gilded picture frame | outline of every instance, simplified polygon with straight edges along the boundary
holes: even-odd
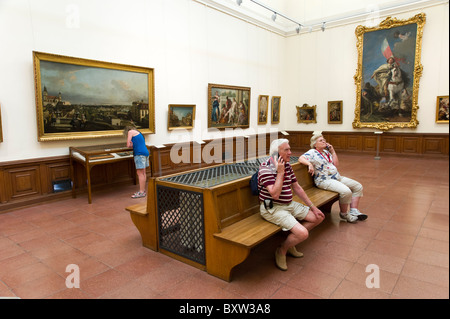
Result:
[[[437,96],[436,105],[436,123],[445,124],[449,124],[449,97],[448,95],[446,96]]]
[[[195,115],[196,105],[189,105],[173,104],[168,105],[168,131],[180,129],[194,129]]]
[[[142,134],[155,134],[154,76],[154,70],[150,68],[71,57],[33,51],[36,104],[39,141],[67,140],[122,136],[123,128],[128,125],[135,125]]]
[[[269,97],[268,95],[259,95],[258,102],[258,124],[266,124],[267,122],[268,115]]]
[[[231,128],[248,128],[250,119],[250,103],[251,91],[250,87],[233,86],[229,85],[214,84],[208,83],[208,128],[216,128],[220,129]]]
[[[385,131],[394,128],[416,128],[419,122],[417,118],[419,85],[419,81],[422,74],[423,68],[420,62],[423,30],[426,19],[425,13],[420,13],[409,19],[404,20],[388,17],[377,26],[373,27],[358,26],[356,30],[358,58],[357,69],[354,79],[356,86],[356,97],[355,118],[352,124],[354,128],[373,128]]]
[[[1,104],[0,106],[0,143],[3,142],[2,126],[1,110]]]
[[[278,124],[280,121],[280,113],[281,101],[281,97],[279,96],[272,96],[271,103],[271,124]]]
[[[342,124],[343,118],[342,119],[343,113],[343,101],[328,101],[328,106],[327,110],[328,118],[328,124]]]
[[[307,123],[305,124],[312,123],[317,123],[316,105],[310,106],[308,104],[304,104],[300,107],[301,106],[296,106],[297,112],[297,123]]]

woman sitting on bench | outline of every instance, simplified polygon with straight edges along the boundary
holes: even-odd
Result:
[[[358,209],[359,200],[363,195],[363,188],[360,183],[352,179],[340,175],[337,169],[339,162],[338,157],[332,145],[327,143],[321,132],[314,132],[310,142],[311,149],[299,157],[299,162],[308,166],[308,172],[313,176],[315,184],[319,188],[332,191],[339,193],[340,217],[350,223],[354,223],[360,220],[365,220],[369,216],[361,213]],[[347,211],[350,203],[350,212]]]
[[[295,246],[308,238],[309,231],[324,220],[324,215],[312,202],[297,181],[296,177],[289,162],[291,153],[288,139],[279,139],[272,142],[270,148],[270,152],[273,156],[266,162],[261,164],[259,169],[258,182],[261,188],[259,196],[260,204],[260,213],[263,218],[270,222],[279,226],[285,231],[289,230],[290,233],[280,247],[276,248],[275,259],[277,267],[282,270],[287,270],[286,255],[288,253],[294,257],[303,257],[302,253],[297,251]],[[293,198],[292,190],[308,207],[292,200]]]

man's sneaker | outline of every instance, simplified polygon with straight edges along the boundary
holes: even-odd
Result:
[[[349,213],[343,214],[341,211],[339,214],[341,218],[342,219],[346,220],[348,222],[352,223],[356,223],[358,221],[358,217],[354,216]]]
[[[367,219],[368,217],[368,215],[362,213],[357,209],[355,208],[351,208],[350,211],[350,215],[352,215],[358,218],[359,221],[363,221]]]

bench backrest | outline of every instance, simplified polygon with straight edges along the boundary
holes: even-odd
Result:
[[[316,186],[315,185],[312,176],[310,175],[306,166],[297,162],[298,163],[292,164],[291,163],[292,166],[298,182],[301,187],[305,190]]]
[[[221,229],[237,222],[253,214],[258,213],[260,204],[257,196],[252,195],[249,183],[251,176],[249,177],[225,184],[225,185],[215,188],[213,194],[216,205],[216,212],[219,228]],[[299,183],[302,188],[307,189],[314,186],[311,175],[307,171],[307,167],[297,162],[292,164],[293,169]]]
[[[213,193],[214,199],[215,197],[217,219],[219,224],[219,228],[221,229],[237,222],[255,213],[259,212],[259,201],[258,196],[252,195],[249,183],[251,176],[235,181],[214,189]]]

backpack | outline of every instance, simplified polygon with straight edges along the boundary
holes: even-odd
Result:
[[[252,176],[249,182],[252,195],[257,196],[259,196],[260,190],[261,190],[263,186],[258,186],[258,180],[259,166],[258,169],[256,171]],[[269,164],[270,160],[269,158],[267,161],[267,164]]]
[[[257,196],[259,196],[260,191],[262,187],[263,186],[259,187],[258,184],[258,179],[259,167],[254,174],[252,176],[249,182],[252,195]]]

